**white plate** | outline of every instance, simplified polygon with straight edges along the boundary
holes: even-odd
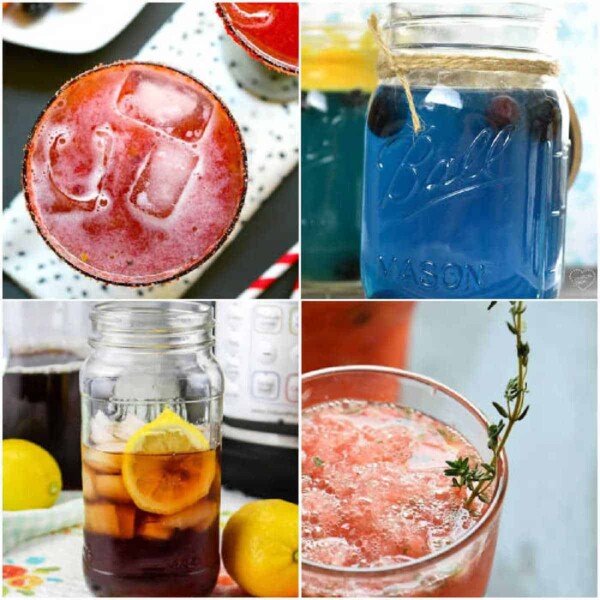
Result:
[[[29,18],[17,5],[4,10],[2,28],[4,41],[42,50],[71,54],[81,54],[95,51],[107,44],[125,28],[141,10],[145,3],[132,0],[127,2],[108,3],[104,2],[72,3],[57,3],[44,15],[38,18]]]

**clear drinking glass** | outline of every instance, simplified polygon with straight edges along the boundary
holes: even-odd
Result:
[[[302,572],[303,596],[370,597],[382,596],[399,597],[415,597],[434,596],[439,597],[484,596],[493,561],[508,473],[507,457],[503,450],[498,466],[498,478],[489,507],[477,523],[459,540],[437,552],[398,566],[366,568],[332,567],[303,559]],[[489,459],[487,420],[480,411],[458,393],[435,381],[423,376],[392,368],[364,366],[348,366],[315,371],[302,376],[302,402],[303,411],[322,403],[348,399],[390,403],[415,409],[451,427],[465,438],[478,452],[485,461]],[[310,514],[303,513],[303,523],[310,521]]]
[[[211,307],[200,303],[172,302],[114,302],[97,305],[92,314],[93,332],[90,338],[93,351],[81,371],[83,484],[85,510],[83,566],[87,585],[99,596],[202,596],[210,593],[216,582],[220,565],[219,544],[220,467],[223,377],[213,354],[213,316]]]

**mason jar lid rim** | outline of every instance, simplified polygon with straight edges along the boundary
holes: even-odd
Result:
[[[182,317],[182,328],[190,328],[190,322],[195,322],[199,325],[213,325],[213,309],[209,304],[198,302],[174,301],[120,301],[118,302],[104,302],[95,305],[91,313],[91,319],[96,324],[108,325],[122,323],[122,318],[129,316],[143,317],[151,318],[155,317],[168,319],[170,326],[177,326],[177,317]]]

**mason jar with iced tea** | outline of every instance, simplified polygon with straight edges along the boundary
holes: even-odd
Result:
[[[87,585],[97,596],[207,596],[215,586],[220,566],[219,546],[220,468],[223,379],[221,370],[213,355],[213,319],[211,306],[199,303],[120,302],[97,305],[92,313],[91,354],[81,371],[83,486],[85,510],[83,567]]]

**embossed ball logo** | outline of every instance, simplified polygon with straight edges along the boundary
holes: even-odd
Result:
[[[481,191],[491,187],[508,186],[513,177],[502,174],[498,167],[513,138],[514,126],[508,125],[496,132],[488,127],[481,130],[464,150],[444,148],[436,139],[438,130],[437,126],[431,126],[415,138],[395,137],[382,147],[378,157],[378,169],[382,171],[390,169],[390,163],[398,163],[380,201],[382,207],[393,203],[403,218],[412,218],[439,204],[472,194],[480,198]]]

